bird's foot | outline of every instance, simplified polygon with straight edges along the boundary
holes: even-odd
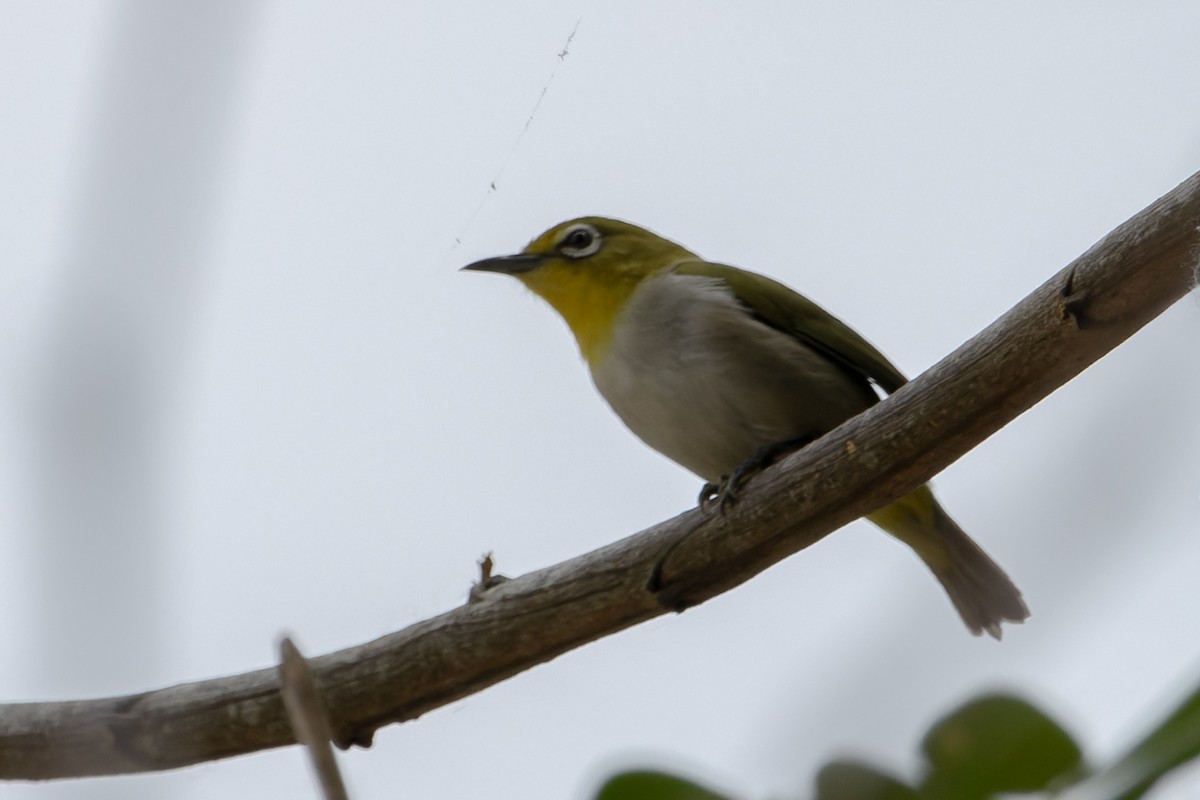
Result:
[[[808,435],[763,446],[736,468],[731,476],[723,476],[720,483],[705,482],[699,496],[699,507],[703,513],[708,513],[715,509],[724,512],[726,508],[735,504],[741,491],[750,479],[784,455],[805,446],[816,439],[817,435]]]

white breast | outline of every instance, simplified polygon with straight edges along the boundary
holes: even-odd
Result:
[[[764,445],[821,434],[869,406],[875,398],[868,384],[804,344],[754,319],[720,280],[665,271],[642,282],[618,316],[611,346],[590,365],[596,388],[631,431],[656,450],[708,481],[720,481]]]

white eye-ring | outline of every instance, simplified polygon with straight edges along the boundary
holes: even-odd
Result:
[[[587,223],[578,223],[565,230],[560,239],[558,247],[559,252],[570,258],[577,259],[589,256],[597,252],[601,245],[601,235],[595,227]]]

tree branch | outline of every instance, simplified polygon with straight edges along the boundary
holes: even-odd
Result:
[[[726,514],[702,515],[695,509],[588,554],[487,588],[475,601],[371,642],[311,659],[316,685],[329,710],[334,737],[341,746],[368,745],[377,727],[414,718],[589,642],[666,612],[698,604],[739,584],[850,521],[883,506],[914,489],[1128,337],[1192,288],[1200,238],[1200,177],[1198,173],[1114,231],[965,345],[884,401],[755,479]],[[294,743],[275,669],[264,670],[116,698],[0,706],[0,779],[40,779],[162,770]]]

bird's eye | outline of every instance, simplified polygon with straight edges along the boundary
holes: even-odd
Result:
[[[591,255],[598,251],[601,241],[600,232],[590,224],[580,223],[568,229],[562,236],[558,249],[564,255],[570,258],[583,258]]]

